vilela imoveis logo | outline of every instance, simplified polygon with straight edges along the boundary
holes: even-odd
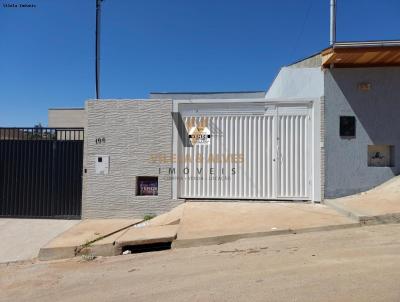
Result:
[[[207,117],[198,119],[196,122],[196,118],[192,117],[193,118],[189,118],[186,122],[186,128],[188,131],[189,138],[193,146],[194,145],[209,145],[211,140],[211,132],[208,126],[208,119]]]

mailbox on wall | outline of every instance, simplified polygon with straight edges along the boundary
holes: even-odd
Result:
[[[96,174],[101,174],[105,175],[109,173],[109,155],[96,155],[95,164],[95,168]]]

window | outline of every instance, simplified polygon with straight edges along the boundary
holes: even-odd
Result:
[[[394,166],[394,146],[392,145],[368,145],[368,166],[373,167],[389,167]]]
[[[354,116],[340,116],[340,135],[341,137],[350,138],[354,138],[356,135],[356,121]]]
[[[136,180],[137,180],[136,187],[136,195],[139,196],[157,196],[158,194],[158,177],[148,176],[138,176]]]

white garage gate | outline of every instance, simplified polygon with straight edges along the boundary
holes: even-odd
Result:
[[[311,105],[292,104],[286,105],[274,105],[262,103],[249,105],[229,105],[218,109],[205,105],[181,112],[186,125],[205,125],[211,130],[210,144],[195,144],[190,147],[180,146],[178,158],[181,159],[178,168],[179,173],[178,194],[179,198],[194,199],[200,198],[209,199],[292,199],[307,200],[311,199],[311,131],[312,125]]]

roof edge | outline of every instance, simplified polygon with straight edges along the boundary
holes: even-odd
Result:
[[[343,48],[364,47],[399,47],[400,45],[400,40],[372,40],[368,41],[351,41],[337,42],[333,44],[333,48]]]
[[[63,108],[48,108],[48,110],[85,110],[85,108],[83,107],[72,107],[70,108],[67,107]]]
[[[174,94],[183,94],[181,95],[188,94],[194,94],[198,95],[198,94],[202,95],[211,94],[232,94],[251,93],[261,93],[266,92],[263,90],[259,90],[255,91],[223,91],[201,92],[195,92],[191,91],[185,92],[179,91],[181,92],[151,92],[148,94],[161,94],[165,95]]]

